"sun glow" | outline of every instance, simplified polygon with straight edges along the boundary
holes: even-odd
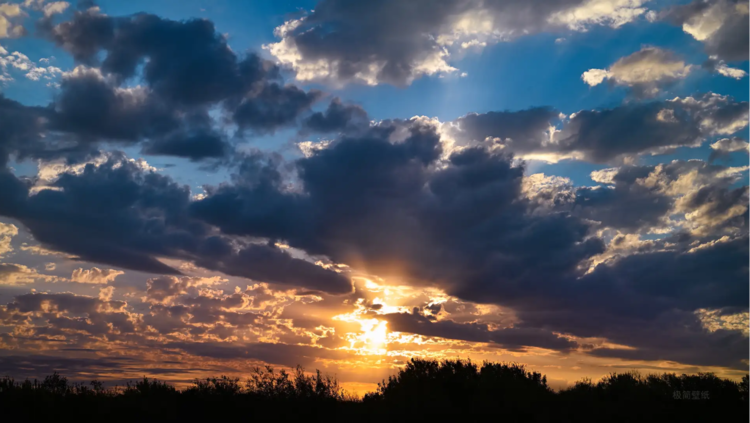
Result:
[[[361,277],[355,277],[361,284],[361,289],[371,295],[377,295],[369,300],[362,298],[353,303],[354,309],[350,313],[340,314],[333,317],[334,320],[358,324],[360,329],[358,332],[349,332],[343,335],[350,345],[340,348],[355,352],[360,355],[389,355],[395,351],[389,350],[389,344],[402,344],[406,342],[418,344],[422,343],[422,337],[406,336],[398,332],[388,331],[388,322],[378,316],[389,314],[410,313],[414,305],[405,305],[416,294],[413,288],[402,286],[396,286],[377,283],[369,279]],[[419,294],[427,294],[428,305],[440,304],[445,302],[449,299],[445,294],[436,290],[420,289]]]
[[[359,313],[356,311],[352,313],[339,315],[334,317],[335,320],[357,323],[360,325],[360,333],[348,333],[344,336],[349,341],[350,345],[344,348],[355,351],[361,354],[374,355],[385,355],[387,351],[388,337],[387,322],[375,318],[363,319]]]
[[[359,321],[363,333],[357,337],[359,342],[364,343],[363,349],[364,349],[372,354],[382,355],[387,353],[387,322],[376,319],[370,319],[368,320]]]
[[[356,309],[350,313],[342,314],[333,317],[333,319],[341,321],[359,324],[361,330],[357,333],[347,333],[345,336],[349,342],[349,346],[344,348],[366,355],[383,355],[387,354],[388,339],[388,330],[386,321],[367,315],[369,309],[365,305],[364,300],[361,299],[354,304]],[[375,313],[382,315],[384,311],[391,312],[398,310],[398,308],[385,305],[383,301],[379,299],[375,299],[372,303],[378,305],[382,308]]]

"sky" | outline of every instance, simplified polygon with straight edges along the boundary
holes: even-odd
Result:
[[[147,375],[180,384],[211,375],[242,376],[256,366],[303,367],[336,376],[352,394],[367,392],[413,357],[519,362],[546,375],[552,388],[564,388],[585,377],[596,380],[612,372],[710,372],[737,380],[748,371],[748,2],[740,0],[633,0],[259,1],[25,1],[0,4],[0,374],[36,378],[57,371],[75,380],[98,379],[113,384]]]

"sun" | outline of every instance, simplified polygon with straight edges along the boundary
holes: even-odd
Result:
[[[359,322],[362,328],[362,334],[358,336],[364,345],[364,349],[373,354],[381,355],[386,353],[387,345],[387,322],[376,319],[367,319]]]
[[[347,333],[346,337],[350,345],[344,348],[368,355],[383,355],[387,354],[388,334],[387,321],[380,320],[376,318],[363,318],[359,315],[354,313],[335,316],[334,319],[360,324],[360,332],[351,333]]]

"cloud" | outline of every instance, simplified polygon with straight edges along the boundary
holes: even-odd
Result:
[[[243,99],[234,111],[233,118],[241,130],[249,128],[260,133],[272,133],[278,128],[294,123],[301,113],[308,110],[312,104],[320,98],[320,92],[314,91],[306,92],[292,85],[282,86],[274,84],[264,86],[256,96]]]
[[[63,131],[77,134],[82,142],[97,142],[101,139],[137,142],[142,138],[158,136],[178,128],[180,119],[173,110],[153,96],[148,90],[141,87],[127,88],[120,88],[105,79],[99,69],[79,66],[72,71],[64,74],[61,83],[60,93],[54,104],[55,112],[51,124],[51,129]]]
[[[366,111],[360,106],[351,104],[345,104],[338,98],[334,98],[324,112],[316,112],[303,121],[303,130],[320,133],[345,132],[366,128],[369,124],[368,115]]]
[[[710,362],[721,365],[743,368],[741,360],[746,349],[746,338],[739,333],[731,334],[724,333],[706,334],[697,318],[691,311],[701,308],[744,307],[737,299],[747,294],[746,271],[740,263],[747,253],[747,237],[740,238],[693,252],[668,252],[634,255],[598,270],[582,281],[582,288],[591,289],[596,284],[606,284],[594,289],[611,289],[619,285],[611,298],[618,298],[618,305],[607,302],[602,307],[618,307],[622,316],[633,316],[618,323],[604,321],[606,313],[599,312],[587,314],[601,320],[601,325],[612,324],[605,332],[610,340],[639,348],[635,351],[608,351],[607,355],[635,359],[659,359],[654,355],[685,363],[706,364]],[[634,333],[645,328],[639,321],[653,322],[646,332]],[[686,310],[685,314],[666,311],[670,307]],[[634,306],[636,302],[642,305],[636,310],[626,311],[625,308]],[[717,355],[717,345],[724,345],[726,349]]]
[[[449,320],[435,321],[417,313],[397,313],[381,315],[389,324],[389,329],[393,331],[410,333],[452,339],[495,344],[503,348],[511,350],[523,350],[527,347],[534,347],[565,351],[575,348],[576,344],[568,339],[556,335],[550,332],[534,328],[507,328],[491,330],[484,325],[473,323],[460,324]]]
[[[286,364],[342,361],[352,357],[347,322],[331,318],[348,312],[388,322],[390,330],[427,337],[434,348],[475,342],[517,353],[542,348],[558,352],[738,368],[747,355],[746,337],[726,318],[746,310],[748,189],[736,185],[746,170],[696,160],[637,166],[639,156],[710,143],[714,151],[725,153],[747,149],[735,133],[747,127],[748,103],[715,94],[627,104],[565,115],[551,107],[469,114],[447,123],[423,117],[372,122],[362,107],[334,98],[319,111],[310,111],[325,94],[285,84],[278,67],[254,54],[237,56],[209,20],[172,21],[145,14],[114,18],[91,9],[73,13],[71,21],[40,27],[41,33],[75,56],[76,67],[62,76],[60,88],[49,107],[28,107],[0,97],[0,214],[24,226],[40,245],[21,250],[58,251],[77,260],[149,273],[144,288],[128,290],[108,286],[122,271],[98,267],[74,270],[71,280],[100,284],[94,297],[65,293],[22,294],[0,309],[0,324],[19,329],[0,335],[2,348],[33,352],[54,344],[89,351],[133,345],[184,359],[196,354],[221,360],[250,359]],[[450,63],[457,48],[476,49],[528,33],[586,30],[597,24],[618,27],[646,13],[640,0],[484,3],[478,12],[467,9],[476,2],[343,4],[323,0],[311,14],[279,30],[282,40],[269,48],[282,62],[293,65],[299,80],[405,85],[419,77],[457,72]],[[608,79],[646,92],[678,81],[690,67],[665,50],[646,48],[584,78],[594,84]],[[142,152],[225,163],[229,179],[194,196],[190,188],[121,152],[100,153],[104,143],[141,148]],[[292,160],[277,153],[236,151],[234,143],[246,135],[265,134],[300,124],[299,134],[329,134],[331,139],[298,143],[304,157]],[[538,173],[527,176],[523,158],[573,158],[615,166],[591,174],[598,187],[577,187],[569,179]],[[56,279],[19,264],[4,264],[4,285]],[[17,176],[6,165],[13,160],[39,159],[36,176]],[[408,298],[411,314],[404,302],[374,297],[408,289],[419,292]],[[220,274],[251,280],[244,289],[223,279],[192,276]],[[597,337],[614,348],[593,348],[582,338]],[[18,53],[7,65],[15,70],[29,65]],[[389,286],[352,281],[364,275]]]
[[[30,318],[36,317],[46,320],[47,326],[33,328],[31,333],[43,339],[47,336],[63,336],[71,331],[86,334],[93,337],[107,335],[113,339],[130,334],[135,334],[140,322],[138,316],[126,310],[127,303],[122,301],[104,300],[98,298],[68,293],[33,293],[16,296],[12,302],[4,306],[5,319],[19,320],[23,317]],[[24,325],[23,320],[18,322],[19,326],[28,326],[28,319]]]
[[[587,0],[578,5],[570,8],[566,10],[555,13],[549,20],[553,23],[563,23],[571,29],[579,31],[584,31],[593,25],[606,25],[616,28],[621,26],[634,20],[646,12],[646,8],[642,7],[646,1],[636,0]]]
[[[581,78],[584,82],[590,86],[595,86],[600,84],[606,79],[612,77],[612,75],[609,71],[602,69],[590,69],[582,74]]]
[[[146,301],[157,304],[166,304],[171,303],[176,297],[187,294],[190,289],[195,295],[197,292],[197,288],[204,286],[208,287],[227,281],[218,277],[210,278],[182,277],[167,276],[156,277],[147,280]]]
[[[10,244],[13,237],[18,234],[18,229],[15,225],[2,223],[0,221],[0,258],[4,255],[13,251],[13,249]]]
[[[193,161],[198,161],[206,159],[219,159],[228,157],[233,150],[233,146],[229,141],[224,133],[212,124],[212,119],[207,111],[194,111],[183,118],[182,128],[161,137],[152,138],[142,144],[142,153],[156,155],[163,155],[188,158]]]
[[[703,65],[704,68],[724,76],[739,80],[747,76],[747,74],[744,70],[728,66],[723,60],[719,60],[717,56],[711,56]]]
[[[59,14],[64,12],[71,5],[67,2],[61,1],[57,1],[45,4],[43,8],[43,12],[44,16],[48,18],[55,14]]]
[[[444,129],[447,135],[455,140],[455,146],[459,147],[472,145],[472,141],[492,143],[520,155],[543,150],[550,141],[552,136],[553,125],[559,120],[560,112],[550,107],[538,107],[525,110],[515,111],[489,112],[481,114],[471,113],[456,119]]]
[[[151,155],[162,155],[187,158],[196,161],[208,158],[218,158],[225,157],[232,147],[224,138],[222,135],[211,130],[199,130],[183,133],[179,133],[145,143],[142,152]]]
[[[396,1],[360,4],[353,7],[337,0],[325,0],[316,5],[315,10],[300,18],[290,20],[276,28],[275,32],[280,41],[264,46],[279,62],[292,68],[298,81],[320,81],[338,85],[354,82],[375,85],[384,83],[400,86],[408,85],[414,80],[424,76],[451,74],[458,71],[450,62],[455,50],[460,47],[479,46],[513,39],[528,34],[549,31],[584,31],[593,26],[604,25],[616,28],[635,19],[646,11],[641,0],[566,0],[558,2],[532,1],[483,2],[478,0],[445,2],[438,7],[427,1],[410,2],[406,4]]]
[[[138,14],[127,17],[112,17],[98,13],[97,8],[84,11],[76,11],[72,20],[64,22],[50,29],[47,36],[72,54],[78,62],[91,65],[98,64],[97,54],[103,49],[106,53],[101,64],[102,72],[125,79],[135,76],[137,66],[144,59],[149,58],[143,69],[143,79],[162,99],[179,104],[198,104],[218,101],[247,92],[251,85],[267,76],[273,76],[274,68],[252,54],[240,62],[210,21],[197,19],[181,22],[174,21],[147,14]]]
[[[98,297],[100,301],[111,301],[114,293],[115,287],[113,286],[109,286],[101,288],[100,287],[99,293],[99,297]]]
[[[236,344],[220,342],[192,343],[182,342],[172,342],[164,347],[177,349],[202,356],[220,359],[240,358],[245,360],[250,359],[256,359],[271,364],[292,367],[297,365],[310,366],[322,359],[334,360],[343,359],[348,355],[345,351],[328,349],[302,345],[292,345],[277,343],[252,343]]]
[[[296,336],[296,341],[308,344],[304,346],[276,344],[277,354],[300,352],[305,350],[318,351],[318,356],[345,357],[346,352],[311,347],[312,334],[290,326],[288,322],[277,320],[286,306],[302,301],[309,303],[320,299],[288,291],[274,291],[265,284],[258,284],[227,294],[213,287],[227,281],[220,278],[161,277],[150,279],[144,302],[134,307],[123,301],[113,300],[114,286],[100,288],[98,297],[65,293],[35,293],[18,295],[8,304],[0,306],[0,325],[14,325],[19,332],[0,335],[0,343],[30,352],[37,351],[40,344],[46,344],[52,339],[57,343],[63,342],[66,348],[58,352],[108,350],[114,347],[130,345],[123,360],[143,363],[139,349],[143,348],[156,353],[167,353],[171,356],[179,349],[207,357],[226,358],[208,346],[220,341],[219,352],[224,347],[243,346],[232,350],[248,352],[256,346],[263,349],[263,343],[257,344],[257,334],[262,333],[265,340],[290,340]],[[175,366],[174,372],[183,372],[182,366]],[[162,359],[162,365],[171,361]],[[299,364],[285,361],[289,365]],[[298,331],[294,336],[290,331]]]
[[[574,205],[575,209],[574,213],[582,217],[599,222],[605,227],[613,228],[630,231],[660,225],[662,219],[672,207],[672,201],[667,197],[637,184],[629,185],[616,183],[614,187],[583,187],[576,191]]]
[[[210,111],[222,110],[240,128],[240,133],[265,134],[295,124],[322,95],[317,90],[305,91],[293,85],[285,85],[276,66],[252,53],[239,57],[229,48],[223,35],[217,33],[212,22],[207,20],[174,21],[147,14],[141,14],[125,17],[111,17],[100,13],[96,7],[75,12],[72,19],[56,25],[48,24],[41,29],[43,35],[72,54],[79,66],[62,76],[59,94],[54,103],[50,129],[69,133],[80,149],[106,141],[134,144],[143,142],[143,151],[150,154],[169,155],[196,160],[224,158],[231,150],[231,145],[223,131],[225,122],[214,121]],[[134,78],[139,78],[143,85],[128,84]]]
[[[729,188],[741,179],[741,175],[747,168],[731,168],[714,165],[699,160],[683,161],[676,160],[670,163],[653,166],[630,166],[594,172],[591,178],[607,186],[577,188],[572,213],[600,222],[603,226],[633,233],[671,225],[692,231],[699,235],[721,236],[727,234],[738,237],[747,226],[747,207],[742,203],[747,196],[746,187],[733,189]],[[682,216],[680,220],[674,220],[676,216]]]
[[[4,49],[0,47],[0,66],[2,69],[2,75],[0,78],[3,82],[9,82],[14,80],[9,71],[11,70],[24,72],[26,78],[37,82],[41,79],[52,80],[63,73],[60,68],[53,66],[38,66],[23,53],[16,51],[9,53]],[[49,64],[49,58],[41,58],[40,62]]]
[[[17,160],[22,160],[28,157],[37,155],[37,151],[42,150],[40,136],[43,131],[43,117],[48,114],[44,109],[35,107],[28,107],[0,95],[0,122],[4,129],[0,141],[0,166],[6,166],[9,154],[13,153],[17,156]]]
[[[17,197],[7,194],[12,201],[5,201],[2,207],[8,207],[9,211],[0,211],[16,218],[46,247],[73,255],[85,260],[139,271],[176,275],[179,271],[161,262],[158,258],[172,258],[190,261],[210,269],[262,281],[300,286],[332,293],[343,293],[351,291],[351,284],[346,276],[290,256],[273,245],[248,243],[215,235],[205,223],[193,219],[189,216],[190,190],[177,184],[169,178],[158,174],[120,156],[115,156],[97,166],[89,163],[80,174],[64,173],[50,185],[59,189],[46,189],[28,197],[28,188],[17,180],[8,179],[8,183],[18,193]]]
[[[476,145],[489,145],[523,157],[549,159],[544,156],[558,157],[572,157],[596,163],[620,161],[643,154],[663,153],[680,146],[698,146],[709,137],[732,134],[747,126],[748,103],[736,101],[730,97],[710,93],[699,96],[641,103],[628,103],[609,109],[583,110],[562,119],[559,112],[551,108],[535,108],[527,110],[470,114],[444,125],[441,131],[452,139],[454,148]]]
[[[6,263],[0,263],[0,285],[9,285],[11,286],[32,283],[38,280],[49,281],[54,281],[56,277],[40,274],[36,270],[20,264]]]
[[[512,166],[509,157],[479,148],[466,149],[451,156],[445,168],[438,169],[431,166],[441,157],[439,138],[435,127],[415,120],[381,124],[362,136],[340,138],[328,147],[296,163],[305,194],[281,191],[280,173],[272,168],[259,173],[262,179],[254,183],[220,187],[203,200],[191,204],[192,213],[228,234],[277,238],[312,255],[324,255],[334,262],[367,268],[372,273],[420,284],[435,284],[459,291],[466,289],[476,290],[497,277],[489,276],[494,270],[511,265],[519,271],[505,270],[502,283],[518,287],[531,278],[543,278],[548,274],[563,274],[574,271],[578,261],[602,248],[597,240],[583,240],[588,230],[583,222],[565,215],[529,216],[521,197],[523,168]],[[543,232],[552,230],[559,242],[534,246]],[[403,125],[408,131],[402,141],[388,141]],[[550,266],[533,266],[534,270],[521,270],[526,262],[546,262]],[[266,204],[262,210],[250,204]],[[482,239],[494,240],[489,246]]]
[[[112,269],[102,269],[95,267],[87,270],[82,268],[75,269],[72,273],[71,277],[71,281],[79,283],[92,284],[107,284],[113,282],[117,276],[124,274],[124,272]]]
[[[712,161],[720,157],[726,156],[730,153],[743,151],[748,152],[750,148],[747,141],[738,137],[734,137],[730,138],[723,138],[709,145],[713,151],[710,156],[709,161]]]
[[[16,38],[25,35],[26,31],[20,21],[27,15],[25,13],[18,4],[4,3],[0,5],[0,38]]]
[[[639,51],[618,60],[607,70],[594,69],[584,72],[582,78],[588,85],[593,86],[600,84],[606,79],[615,84],[629,87],[633,90],[634,94],[640,97],[652,97],[658,94],[660,90],[673,84],[677,81],[684,78],[690,73],[692,66],[687,65],[672,52],[654,47],[645,47]]]
[[[692,3],[670,7],[658,13],[657,18],[682,26],[683,30],[697,40],[703,42],[706,52],[722,60],[733,61],[744,61],[748,59],[748,41],[746,35],[748,31],[748,2],[744,0],[719,0],[701,1],[697,0]]]
[[[732,234],[747,228],[748,212],[747,204],[749,200],[747,186],[735,189],[708,187],[704,187],[681,198],[677,205],[677,210],[686,211],[686,226],[695,234],[705,236],[725,233]]]

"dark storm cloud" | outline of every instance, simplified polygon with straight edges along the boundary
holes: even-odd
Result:
[[[191,202],[189,189],[117,155],[101,166],[88,165],[81,174],[65,173],[47,189],[30,196],[32,180],[17,178],[4,165],[0,173],[0,214],[19,220],[42,245],[86,260],[134,270],[176,275],[180,272],[158,260],[164,258],[182,260],[226,274],[336,294],[352,292],[348,276],[299,259],[276,245],[278,240],[309,254],[405,284],[436,286],[461,299],[510,307],[522,320],[515,328],[492,331],[479,325],[437,321],[418,314],[388,315],[392,328],[425,335],[494,343],[510,349],[532,346],[568,351],[576,344],[553,333],[599,337],[638,348],[637,353],[627,350],[595,351],[591,354],[666,359],[733,366],[748,354],[733,331],[708,336],[693,313],[697,308],[746,309],[747,288],[747,188],[731,189],[728,183],[709,183],[674,200],[663,185],[647,185],[638,181],[657,171],[655,167],[625,167],[614,174],[610,188],[576,190],[571,208],[538,209],[524,194],[524,167],[500,151],[521,154],[546,153],[581,156],[592,162],[608,162],[695,143],[716,135],[730,135],[746,126],[748,103],[714,95],[647,103],[631,103],[610,109],[580,112],[565,119],[551,108],[466,115],[447,131],[464,148],[446,155],[437,128],[424,119],[386,121],[348,131],[368,116],[362,109],[333,100],[326,111],[302,118],[323,94],[283,84],[276,67],[254,55],[238,58],[208,20],[175,22],[144,14],[121,18],[105,16],[91,10],[76,13],[72,21],[48,28],[46,34],[90,68],[80,67],[64,77],[59,97],[46,109],[25,107],[9,100],[0,101],[0,159],[71,154],[48,140],[70,141],[82,151],[102,140],[141,144],[145,152],[199,159],[224,157],[232,148],[209,117],[209,111],[223,111],[243,132],[269,133],[302,120],[304,130],[342,133],[328,146],[288,165],[273,153],[234,157],[237,169],[230,182],[206,189],[207,198]],[[456,18],[475,4],[471,1],[437,4],[396,2],[362,3],[323,1],[301,25],[284,36],[300,50],[304,61],[335,62],[331,77],[340,81],[354,80],[380,62],[375,79],[402,86],[425,71],[418,68],[443,50],[428,34],[453,32]],[[243,302],[240,294],[229,298],[195,297],[175,306],[154,305],[145,321],[162,333],[188,329],[183,319],[189,309],[196,323],[224,322],[210,329],[193,327],[192,334],[228,338],[232,333],[223,324],[246,324],[258,316],[221,311],[214,303],[233,306]],[[589,272],[592,259],[606,250],[587,218],[622,231],[646,231],[659,223],[677,203],[704,232],[692,228],[628,255],[608,259]],[[183,342],[166,346],[219,359],[247,357],[290,366],[319,357],[342,358],[345,352],[279,344],[237,345]],[[548,29],[550,16],[581,1],[485,3],[489,16],[512,33]],[[43,312],[43,302],[70,313],[95,314],[105,301],[65,296],[19,297],[11,307],[17,312]],[[134,327],[117,314],[95,322],[72,316],[57,316],[37,335],[58,336],[69,328],[104,335],[113,327],[132,334]],[[671,184],[695,165],[669,164],[658,170]],[[719,169],[696,167],[699,177],[721,179]],[[126,88],[141,67],[145,87]],[[726,345],[730,346],[713,360],[706,352]],[[550,125],[562,125],[551,140]]]
[[[49,129],[70,134],[79,144],[112,141],[137,143],[147,140],[143,151],[152,154],[171,155],[197,160],[227,156],[232,147],[222,135],[217,123],[203,122],[196,128],[191,118],[196,114],[208,115],[209,110],[223,110],[232,120],[240,129],[256,133],[271,133],[280,128],[296,124],[298,120],[322,94],[317,91],[304,91],[292,85],[284,85],[277,66],[253,53],[238,57],[208,19],[174,21],[143,13],[124,17],[109,17],[94,8],[75,12],[71,20],[55,25],[48,23],[39,28],[43,35],[71,53],[76,61],[90,67],[82,66],[64,76],[60,93],[51,107],[55,110]],[[132,88],[127,85],[135,76],[143,79],[145,86]]]
[[[356,129],[363,129],[367,127],[369,123],[367,112],[358,105],[350,104],[345,104],[338,98],[334,98],[324,112],[316,112],[304,120],[303,124],[303,128],[312,132],[325,133],[344,132]]]
[[[298,72],[297,78],[320,79],[336,83],[354,82],[385,83],[402,86],[421,76],[454,70],[444,61],[449,55],[446,47],[455,48],[468,39],[507,39],[547,30],[582,29],[591,24],[613,24],[615,19],[605,13],[593,20],[577,19],[577,15],[592,15],[591,10],[577,11],[577,7],[589,8],[582,0],[485,1],[475,0],[453,0],[436,3],[426,0],[404,2],[396,0],[354,3],[340,0],[325,0],[316,4],[315,8],[302,20],[279,27],[276,31],[283,41],[269,48],[283,63],[288,55],[296,57],[292,67],[310,67]],[[624,5],[624,9],[636,11],[636,7]]]
[[[100,64],[103,72],[125,79],[133,77],[138,66],[143,64],[143,77],[147,83],[161,98],[178,104],[191,105],[215,102],[245,93],[256,83],[279,77],[277,69],[270,63],[252,54],[240,62],[227,44],[223,36],[218,33],[210,20],[196,19],[185,21],[174,21],[143,13],[125,17],[112,17],[104,15],[93,9],[76,12],[72,20],[57,25],[47,36],[71,53],[77,61],[90,64],[98,64],[99,51],[107,52]]]
[[[35,158],[35,152],[40,149],[41,135],[44,130],[43,120],[48,114],[46,110],[42,108],[25,106],[0,94],[0,168],[5,168],[10,154],[16,154],[20,160],[30,156]]]
[[[659,103],[625,105],[612,109],[585,111],[577,113],[564,128],[560,135],[561,143],[561,150],[571,152],[582,152],[590,160],[596,162],[605,162],[622,155],[637,154],[653,148],[669,146],[693,145],[700,136],[699,122],[693,122],[687,114],[675,113],[676,122],[661,120],[659,113],[663,110],[674,110],[664,108],[669,104]]]
[[[649,229],[675,207],[675,199],[664,194],[678,179],[694,172],[696,182],[706,185],[717,211],[706,215],[720,217],[727,208],[720,193],[737,178],[727,175],[727,168],[698,161],[648,167],[627,166],[612,175],[611,188],[601,188],[602,195],[585,188],[573,199],[575,207],[565,212],[532,213],[521,192],[523,168],[511,166],[511,158],[476,147],[452,154],[447,164],[435,166],[442,152],[435,127],[416,119],[381,123],[360,137],[343,136],[308,158],[295,162],[303,192],[285,190],[279,162],[255,157],[247,178],[235,178],[235,184],[218,187],[205,199],[192,204],[192,213],[231,234],[278,238],[309,253],[323,255],[381,276],[415,284],[426,283],[440,286],[449,293],[465,300],[509,306],[518,312],[523,322],[517,331],[497,333],[474,330],[413,315],[389,316],[402,331],[452,338],[473,340],[512,345],[533,345],[565,350],[570,343],[548,335],[552,330],[582,336],[605,336],[623,344],[647,347],[652,340],[618,336],[605,327],[611,321],[626,329],[654,323],[670,310],[690,312],[698,308],[740,307],[747,294],[746,237],[717,241],[721,234],[688,234],[636,250],[638,254],[615,258],[584,275],[589,259],[605,250],[582,217],[600,219],[604,224],[626,230]],[[655,172],[659,184],[649,185],[643,180]],[[690,333],[689,344],[705,338],[699,333]],[[701,204],[681,206],[684,213],[695,211]],[[721,342],[715,337],[706,337],[707,342]],[[747,222],[731,224],[746,228]]]
[[[94,8],[86,7],[75,12],[73,20],[61,23],[57,27],[53,27],[52,22],[48,20],[43,21],[40,30],[43,35],[53,40],[61,47],[70,52],[76,61],[92,65],[95,64],[96,55],[104,45],[111,43],[114,37],[114,22],[111,17],[101,14]]]
[[[554,142],[550,142],[549,126],[558,123],[556,111],[548,108],[540,108],[511,112],[491,112],[483,114],[471,114],[458,119],[447,129],[447,133],[456,139],[459,145],[489,142],[519,154],[548,153],[563,155],[572,154],[583,157],[586,161],[602,163],[649,152],[656,152],[679,146],[692,146],[710,136],[732,133],[747,126],[748,103],[735,101],[732,97],[706,94],[702,96],[681,98],[675,100],[625,104],[611,109],[585,110],[578,112],[563,120],[561,129],[554,136]]]
[[[0,214],[7,216],[12,215],[16,215],[21,212],[21,209],[24,205],[29,193],[27,184],[21,181],[7,168],[0,168],[0,200]]]
[[[658,14],[659,18],[683,27],[689,33],[704,43],[706,51],[709,55],[714,55],[721,59],[729,61],[741,61],[748,60],[748,52],[749,48],[748,39],[748,0],[698,0],[691,3],[672,7],[662,11]],[[710,33],[706,28],[711,28]]]
[[[433,321],[417,313],[395,313],[378,316],[386,320],[389,324],[389,329],[393,331],[417,334],[473,342],[494,343],[503,348],[511,350],[522,350],[526,347],[535,347],[566,351],[575,347],[575,343],[544,330],[533,328],[510,328],[494,330],[489,330],[486,325],[471,323],[460,324],[449,320]]]
[[[260,281],[298,286],[302,286],[311,289],[334,293],[346,293],[351,292],[351,284],[346,277],[303,260],[295,259],[277,247],[270,245],[256,245],[250,244],[235,254],[224,257],[214,263],[210,259],[205,263],[201,257],[196,260],[196,264],[231,275],[244,277]]]
[[[744,303],[743,297],[748,295],[747,276],[747,266],[745,258],[748,254],[747,237],[740,237],[730,241],[721,242],[701,248],[678,251],[666,251],[626,257],[612,264],[597,267],[596,271],[580,279],[577,295],[582,295],[581,301],[596,296],[601,303],[598,307],[612,307],[625,313],[639,314],[643,316],[673,308],[690,311],[700,308],[742,307]],[[583,290],[590,290],[584,295]]]
[[[670,360],[692,364],[730,366],[735,368],[746,367],[740,360],[747,357],[747,338],[736,331],[721,330],[711,334],[704,328],[693,311],[697,309],[746,309],[748,238],[743,236],[730,241],[717,243],[693,250],[687,245],[676,251],[666,251],[632,255],[610,264],[599,265],[595,271],[576,281],[556,287],[544,302],[530,302],[520,309],[519,317],[527,325],[543,325],[548,329],[588,337],[604,337],[615,343],[635,347],[635,351],[621,349],[595,350],[593,354],[633,359],[656,360]]]
[[[294,123],[297,117],[303,112],[309,110],[310,106],[322,95],[317,91],[306,92],[292,85],[283,86],[274,83],[266,85],[255,95],[247,97],[241,101],[235,110],[233,116],[234,120],[241,129],[249,128],[258,132],[272,132],[281,127]]]
[[[4,98],[0,118],[8,120],[0,137],[0,153],[4,158],[13,153],[18,159],[31,158],[48,159],[63,158],[70,162],[76,162],[98,153],[97,145],[105,141],[128,145],[149,140],[143,148],[150,154],[172,155],[197,160],[208,157],[222,157],[230,152],[230,144],[215,129],[206,111],[185,113],[168,106],[164,101],[145,88],[120,88],[102,75],[98,69],[79,67],[63,76],[60,89],[51,104],[47,108],[25,106]]]
[[[148,90],[136,89],[121,89],[107,82],[97,69],[77,68],[74,72],[63,77],[60,91],[53,104],[55,111],[49,129],[69,132],[79,135],[82,140],[98,141],[102,139],[123,140],[137,143],[141,138],[161,135],[177,128],[181,124],[176,113],[156,98]]]
[[[330,147],[296,163],[305,193],[283,192],[276,171],[259,172],[266,176],[255,184],[221,186],[207,198],[191,205],[194,215],[220,227],[226,234],[262,236],[281,239],[313,255],[324,255],[337,262],[366,266],[374,274],[404,278],[420,283],[430,281],[468,294],[485,290],[484,299],[538,280],[574,272],[579,261],[602,250],[599,240],[584,240],[589,228],[583,222],[561,213],[544,216],[529,216],[520,194],[523,168],[512,166],[509,157],[489,153],[477,147],[453,155],[447,168],[438,170],[434,165],[442,152],[435,127],[416,121],[391,122],[373,128],[362,137],[342,137]],[[408,128],[406,140],[397,142],[388,140],[403,127]]]
[[[190,133],[181,133],[154,140],[145,144],[143,149],[143,153],[151,155],[163,155],[188,158],[195,161],[207,158],[217,158],[226,156],[231,148],[230,144],[224,139],[222,135],[209,131],[198,131]]]
[[[667,196],[637,184],[615,184],[613,188],[601,187],[596,188],[582,187],[576,191],[573,214],[599,222],[604,226],[630,231],[657,226],[673,205],[673,200]]]
[[[182,211],[189,200],[189,190],[160,175],[141,173],[135,164],[119,160],[112,160],[101,166],[88,165],[81,175],[64,174],[54,183],[61,191],[44,190],[28,198],[20,213],[14,216],[23,222],[39,242],[79,256],[84,259],[144,271],[174,273],[179,273],[160,262],[152,255],[170,251],[174,253],[188,246],[196,236],[204,235],[207,229],[198,225],[172,231],[170,227],[185,222]],[[148,216],[149,210],[157,213]]]
[[[599,180],[606,185],[592,188],[582,187],[576,190],[571,212],[575,215],[601,222],[603,226],[631,232],[646,230],[664,225],[663,219],[674,213],[688,213],[695,230],[703,235],[738,234],[747,227],[747,187],[729,188],[742,178],[738,169],[715,165],[700,160],[676,161],[656,166],[625,166],[604,171],[608,173],[614,170],[605,180]],[[603,177],[595,172],[595,178]]]
[[[212,235],[210,226],[190,218],[187,214],[190,197],[190,190],[173,182],[170,178],[151,172],[143,171],[133,162],[115,157],[100,166],[88,165],[80,175],[65,173],[53,185],[61,190],[44,190],[28,197],[28,188],[10,175],[5,176],[0,184],[8,183],[9,189],[2,194],[9,199],[0,208],[0,212],[17,219],[45,246],[77,256],[81,259],[136,270],[165,274],[176,274],[180,272],[158,261],[160,257],[192,261],[212,270],[223,271],[232,275],[253,278],[268,278],[277,283],[296,285],[333,293],[351,292],[351,284],[345,276],[289,256],[273,246],[237,243],[225,238]]]
[[[482,114],[469,114],[454,120],[447,132],[461,142],[474,141],[484,141],[489,138],[491,143],[504,146],[515,153],[520,154],[535,152],[543,149],[545,142],[549,140],[549,134],[550,126],[559,120],[559,111],[549,107],[540,107],[519,111],[489,112]]]
[[[217,158],[228,157],[232,151],[232,146],[224,134],[213,126],[211,117],[205,110],[199,110],[184,116],[183,128],[164,136],[153,138],[143,144],[143,152],[147,154],[182,157],[197,161],[208,158]]]

